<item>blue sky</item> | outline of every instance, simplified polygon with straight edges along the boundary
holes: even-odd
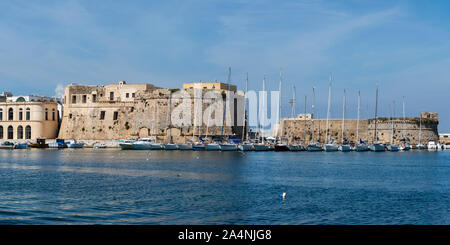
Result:
[[[11,91],[15,94],[33,94],[54,95],[56,87],[74,82],[92,84],[116,82],[120,80],[139,83],[146,82],[163,87],[181,87],[183,82],[218,80],[227,80],[227,66],[232,66],[232,81],[243,89],[245,73],[249,71],[250,89],[260,89],[263,75],[267,74],[269,88],[277,89],[280,66],[284,69],[283,104],[283,115],[288,116],[290,112],[289,99],[295,84],[297,92],[297,112],[303,112],[303,96],[307,94],[310,108],[311,88],[316,87],[316,103],[320,117],[326,117],[328,78],[330,71],[334,77],[332,117],[341,117],[343,89],[347,90],[347,117],[356,117],[357,90],[361,90],[363,114],[368,103],[371,117],[374,113],[376,80],[380,85],[380,116],[389,116],[389,105],[395,99],[397,116],[401,114],[401,99],[406,96],[406,116],[417,116],[420,111],[434,111],[440,114],[440,132],[450,132],[450,112],[448,108],[450,87],[450,3],[446,1],[263,1],[232,0],[228,1],[171,1],[23,1],[0,1],[0,76],[1,90]]]

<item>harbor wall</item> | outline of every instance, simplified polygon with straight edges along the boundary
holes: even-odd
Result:
[[[420,121],[420,117],[415,118],[396,118],[391,121],[387,118],[378,118],[377,125],[377,134],[379,141],[386,143],[390,143],[393,137],[393,144],[401,144],[403,139],[414,145],[419,143]],[[321,119],[307,120],[295,118],[286,118],[281,120],[282,130],[278,134],[282,133],[283,138],[287,138],[290,142],[296,141],[303,142],[306,134],[306,143],[312,142],[313,139],[323,143],[327,143],[326,130],[326,119]],[[357,119],[345,119],[344,126],[345,124],[344,138],[358,143],[360,138],[365,141],[372,142],[375,138],[375,119],[363,119],[359,120],[359,129],[357,134]],[[432,119],[422,118],[421,143],[426,145],[428,141],[439,142],[438,125],[438,120]],[[329,129],[329,136],[341,143],[343,138],[342,129],[342,119],[328,119]],[[394,129],[392,131],[392,124]]]

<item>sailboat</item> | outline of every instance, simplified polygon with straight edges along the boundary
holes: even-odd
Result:
[[[281,104],[282,98],[281,100],[282,76],[282,69],[280,69],[280,73],[279,90],[279,105],[278,122],[279,128],[280,133],[279,142],[275,144],[274,149],[276,151],[288,151],[290,150],[287,144],[285,143],[283,143],[283,128],[281,122]]]
[[[394,125],[393,118],[395,118],[395,101],[393,102],[393,106],[394,108],[392,113],[391,111],[391,120],[390,118],[391,124],[391,139],[390,144],[386,147],[388,151],[396,152],[399,151],[399,147],[398,145],[393,143],[394,131]]]
[[[422,143],[421,145],[421,141],[422,125],[422,116],[421,114],[419,121],[419,143],[416,147],[416,149],[421,150],[425,149],[425,147]]]
[[[172,128],[171,115],[172,97],[171,91],[170,90],[169,97],[169,143],[167,144],[165,144],[164,149],[167,150],[176,150],[178,149],[178,145],[173,143],[172,134]]]
[[[296,121],[295,119],[293,120],[294,126],[293,125],[294,130],[294,134],[293,132],[294,139],[294,143],[288,146],[290,151],[301,151],[305,150],[305,147],[303,145],[299,144],[297,144],[295,136],[296,125]],[[291,100],[291,118],[294,118],[295,116],[295,111],[296,93],[296,89],[294,85],[293,87],[293,97]]]
[[[400,148],[400,150],[407,151],[409,151],[411,148],[410,144],[406,141],[405,132],[406,128],[405,113],[405,100],[403,96],[403,128],[402,132],[403,138],[402,140],[403,142]]]
[[[248,141],[248,130],[244,130],[246,129],[246,100],[245,96],[247,95],[248,89],[248,72],[246,75],[246,90],[244,96],[244,108],[243,117],[242,136],[242,142],[238,147],[239,150],[244,151],[249,151],[253,150],[253,145],[252,143]],[[244,140],[244,136],[245,134],[245,138]]]
[[[372,151],[376,152],[380,152],[385,151],[385,147],[384,144],[383,144],[378,141],[377,130],[378,112],[378,83],[377,81],[376,90],[376,97],[375,116],[375,123],[374,138],[372,143],[369,148]]]
[[[364,151],[368,151],[369,149],[369,148],[366,142],[362,141],[362,140],[359,136],[359,131],[360,113],[360,91],[358,91],[358,101],[357,124],[356,139],[359,140],[359,145],[358,143],[355,147],[355,151],[360,152]],[[367,134],[368,136],[368,132],[367,130]]]
[[[307,145],[306,147],[307,151],[321,151],[323,150],[322,145],[318,142],[314,140],[314,111],[315,93],[315,87],[313,87],[312,107],[312,116],[311,120],[312,136],[312,142]]]
[[[346,90],[344,89],[343,107],[343,111],[342,126],[342,137],[341,146],[339,146],[339,151],[346,152],[347,152],[351,151],[351,147],[348,143],[347,139],[345,137],[345,122],[346,104]]]
[[[230,142],[221,143],[220,146],[220,150],[225,151],[234,151],[238,150],[238,145],[233,142],[229,141]],[[223,112],[223,117],[221,133],[221,142],[223,139],[223,133],[225,124],[226,114],[226,104],[228,99],[227,97],[225,103],[224,101]],[[227,87],[229,92],[229,88],[231,81],[231,67],[229,67],[228,80]]]
[[[160,143],[157,143],[156,141],[158,138],[157,134],[155,134],[154,140],[151,144],[151,150],[162,150],[164,147],[164,145]],[[155,100],[155,108],[154,126],[153,126],[157,131],[158,120],[158,116],[157,110],[158,102],[159,101]]]
[[[336,151],[338,150],[338,146],[336,142],[335,142],[333,138],[329,137],[329,121],[331,106],[331,95],[332,77],[330,73],[330,78],[328,98],[328,107],[327,111],[326,128],[326,139],[328,143],[327,142],[324,146],[324,150],[327,152],[331,152]]]
[[[264,105],[265,95],[265,87],[266,75],[264,75],[264,77],[262,87],[263,97],[262,100],[263,100],[262,104],[262,108],[260,108],[259,123],[259,136],[261,139],[262,140],[258,143],[253,145],[255,151],[268,151],[269,149],[269,147],[266,143],[265,145],[264,135],[262,127],[261,119],[264,117],[263,114],[265,111]]]

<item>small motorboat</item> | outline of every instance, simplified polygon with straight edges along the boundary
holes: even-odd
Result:
[[[56,139],[56,142],[54,142],[48,143],[50,149],[51,148],[56,148],[60,149],[63,148],[67,148],[67,146],[64,140],[65,139]]]
[[[92,148],[97,149],[103,149],[108,147],[104,144],[100,144],[98,145],[94,145],[94,147]]]
[[[82,148],[84,147],[84,143],[77,142],[76,140],[70,140],[67,142],[67,146],[68,148],[77,149]]]
[[[119,140],[119,145],[122,151],[123,150],[134,150],[134,144],[135,140],[133,139],[127,139],[125,140]]]
[[[25,142],[21,143],[18,143],[14,145],[14,149],[27,149],[31,146],[27,143]]]
[[[37,139],[37,142],[35,143],[30,144],[30,147],[33,148],[49,148],[49,145],[47,144],[45,139]]]
[[[306,146],[306,150],[311,152],[322,151],[323,149],[322,145],[318,142],[313,142],[315,143],[310,143]]]
[[[205,149],[206,148],[204,143],[200,142],[197,142],[192,145],[192,149],[196,151],[204,151]]]
[[[136,150],[150,150],[152,145],[154,142],[154,140],[150,138],[143,138],[138,140],[134,142],[133,143],[133,149]]]
[[[339,147],[337,143],[336,142],[332,142],[324,145],[324,150],[327,152],[331,152],[338,151]]]
[[[420,144],[416,145],[416,147],[417,150],[421,150],[425,149],[425,146],[423,144]]]
[[[157,142],[151,144],[151,150],[162,150],[164,149],[164,145],[160,143],[155,143]]]
[[[400,150],[404,151],[408,151],[412,148],[411,147],[409,143],[403,143],[400,148]]]
[[[164,148],[166,150],[176,150],[178,149],[178,145],[177,144],[169,143],[165,145]]]
[[[7,141],[0,143],[0,149],[14,149],[14,143]]]

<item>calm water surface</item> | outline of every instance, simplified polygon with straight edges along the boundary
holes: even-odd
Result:
[[[446,224],[450,224],[450,151],[431,152],[365,153],[287,152],[205,152],[123,151],[114,149],[46,150],[32,149],[28,150],[0,150],[0,224]],[[282,192],[287,192],[286,200],[279,197]]]

